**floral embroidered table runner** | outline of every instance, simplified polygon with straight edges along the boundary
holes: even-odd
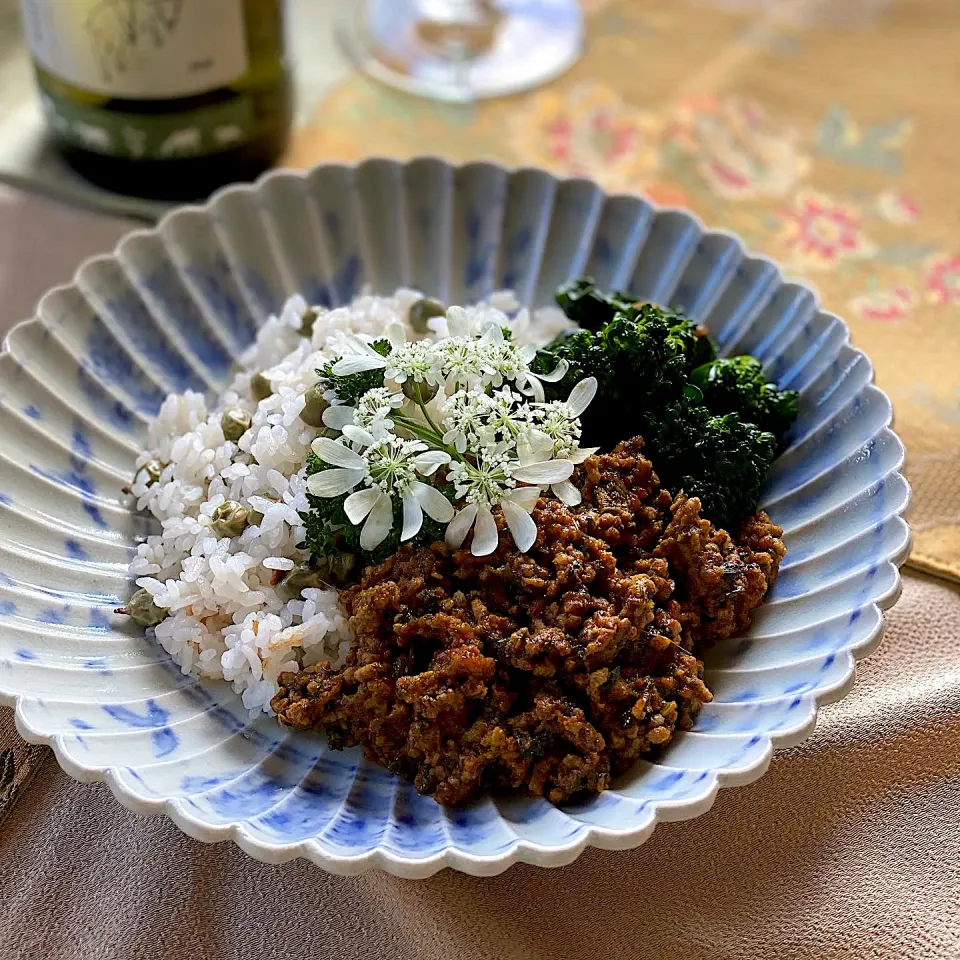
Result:
[[[295,137],[286,162],[302,168],[321,161],[355,161],[373,154],[404,158],[429,152],[457,160],[492,159],[511,165],[539,165],[563,175],[589,176],[613,191],[641,191],[659,203],[690,208],[706,222],[738,233],[749,247],[772,257],[790,274],[816,285],[826,307],[848,320],[855,341],[874,361],[878,383],[892,398],[916,495],[911,517],[916,536],[912,564],[960,580],[960,142],[956,54],[960,46],[960,5],[933,0],[587,0],[588,42],[585,58],[564,78],[526,95],[459,108],[406,97],[353,75],[327,93]]]

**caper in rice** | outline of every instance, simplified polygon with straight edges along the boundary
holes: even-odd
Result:
[[[249,524],[249,515],[248,510],[236,501],[227,500],[218,506],[212,514],[211,530],[220,538],[229,538],[240,537]]]
[[[424,381],[408,379],[402,384],[402,391],[405,396],[416,403],[421,404],[426,404],[436,396],[438,392],[438,386],[435,384],[429,384]]]
[[[246,431],[250,429],[252,422],[251,414],[242,408],[234,407],[226,410],[221,418],[221,426],[225,440],[233,442],[238,441]]]
[[[438,301],[428,297],[424,297],[414,302],[409,309],[408,320],[413,331],[420,334],[426,334],[428,330],[427,321],[431,318],[445,315],[446,307]]]
[[[290,598],[300,597],[304,589],[313,588],[321,588],[327,585],[324,576],[326,570],[321,567],[315,567],[308,563],[300,563],[288,572],[282,583],[282,592]]]
[[[334,586],[343,587],[351,581],[357,562],[356,555],[348,551],[342,551],[334,557],[327,560],[328,572],[327,582]]]
[[[314,326],[323,308],[313,306],[309,306],[302,315],[299,330],[301,336],[310,339],[312,336]]]
[[[251,395],[253,400],[258,403],[272,395],[274,391],[270,382],[262,373],[255,373],[251,379],[250,386]]]
[[[147,476],[147,486],[149,487],[159,482],[162,474],[167,465],[158,459],[151,459],[138,469],[135,476],[135,481],[144,472]]]
[[[321,383],[317,383],[306,390],[304,394],[305,405],[300,414],[300,418],[306,425],[320,429],[324,427],[323,415],[329,406],[328,400],[324,398],[325,389]]]
[[[126,607],[117,612],[124,612],[138,625],[144,627],[152,627],[157,625],[169,616],[169,611],[156,605],[151,594],[145,589],[140,588],[134,593],[128,602]]]

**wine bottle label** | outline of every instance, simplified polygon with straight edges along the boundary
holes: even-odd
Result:
[[[50,125],[60,138],[86,151],[121,158],[139,160],[169,160],[209,155],[228,150],[248,141],[256,134],[257,124],[252,95],[242,94],[221,103],[169,114],[130,113],[75,103],[41,93],[41,100]]]
[[[95,94],[132,99],[168,99],[193,96],[234,82],[249,69],[242,0],[20,0],[27,43],[39,65],[66,82]]]

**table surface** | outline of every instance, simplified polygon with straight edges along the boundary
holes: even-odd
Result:
[[[448,872],[418,884],[375,874],[352,879],[329,877],[307,863],[260,866],[231,845],[202,846],[163,819],[138,819],[118,806],[104,786],[75,784],[60,771],[47,748],[29,748],[15,735],[9,711],[0,710],[0,840],[1,957],[213,957],[249,955],[251,940],[267,955],[334,957],[662,957],[958,957],[960,943],[960,593],[952,583],[909,571],[881,648],[861,665],[856,686],[843,702],[823,709],[816,733],[800,747],[777,754],[768,773],[752,787],[720,792],[714,810],[692,822],[662,826],[641,849],[625,852],[591,851],[560,872],[519,866],[490,881]],[[617,190],[637,185],[738,231],[820,285],[826,302],[851,319],[855,341],[876,360],[880,383],[893,393],[920,497],[919,533],[928,568],[956,574],[956,479],[960,288],[960,263],[950,268],[960,221],[949,122],[955,101],[941,87],[958,81],[953,56],[960,34],[941,0],[764,3],[752,0],[591,0],[591,52],[575,72],[545,90],[460,114],[391,95],[357,78],[347,78],[301,126],[290,159],[300,166],[322,158],[350,160],[375,150],[401,156],[442,145],[450,156],[491,156],[596,176]],[[109,250],[131,224],[0,186],[0,334],[25,315],[47,287],[66,280],[83,257]],[[703,66],[694,78],[672,76],[661,51],[667,37]],[[917,356],[948,373],[944,388]]]

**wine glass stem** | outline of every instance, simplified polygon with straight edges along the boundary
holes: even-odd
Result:
[[[468,65],[492,46],[499,15],[490,0],[414,0],[413,5],[418,22],[417,33],[420,40],[448,61],[454,72],[454,83],[461,85],[468,83]]]

